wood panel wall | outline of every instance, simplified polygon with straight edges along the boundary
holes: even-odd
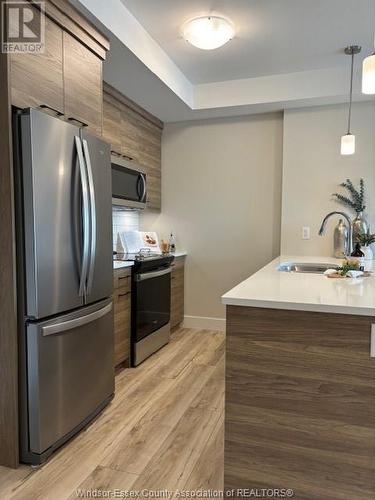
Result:
[[[15,246],[15,240],[12,143],[12,137],[10,85],[11,78],[10,69],[10,57],[6,54],[0,52],[0,185],[0,319],[0,465],[12,467],[17,467],[19,462],[18,423],[18,366],[17,317]],[[80,40],[83,45],[95,53],[100,59],[104,59],[109,46],[108,40],[73,7],[69,4],[68,0],[45,0],[46,14],[75,39]],[[34,84],[43,88],[45,75]],[[0,12],[2,17],[3,11],[2,6],[5,0],[0,0]],[[4,26],[2,18],[0,26]],[[36,71],[36,67],[31,69]]]
[[[225,450],[225,488],[292,488],[295,499],[322,500],[354,499],[373,500],[375,495],[375,358],[370,358],[370,332],[374,317],[228,306],[227,313]]]
[[[0,53],[0,84],[1,94],[0,117],[0,244],[0,396],[0,464],[11,467],[18,467],[18,397],[17,376],[18,370],[17,337],[15,272],[14,218],[13,207],[13,185],[10,96],[9,81],[9,62],[7,54]],[[0,0],[0,7],[2,13],[4,0]],[[3,26],[3,18],[0,25]]]

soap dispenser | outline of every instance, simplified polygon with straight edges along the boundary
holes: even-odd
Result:
[[[334,230],[334,258],[343,258],[347,256],[350,250],[347,248],[348,234],[348,229],[346,225],[343,221],[343,219],[340,219],[337,225]]]

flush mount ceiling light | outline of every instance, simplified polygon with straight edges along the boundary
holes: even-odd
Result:
[[[365,58],[363,62],[362,85],[362,92],[365,94],[375,94],[375,52],[374,54]],[[375,39],[374,44],[375,46]]]
[[[347,134],[341,137],[341,155],[351,155],[355,153],[355,135],[351,134],[351,116],[352,106],[353,84],[353,76],[354,60],[354,56],[361,52],[361,47],[356,45],[352,45],[345,48],[345,54],[351,56],[351,65],[350,88],[349,113],[348,114],[348,129]]]
[[[210,50],[218,48],[227,43],[234,35],[234,27],[228,20],[221,17],[213,16],[206,16],[193,19],[187,22],[183,26],[182,31],[184,39],[196,47],[205,50]]]

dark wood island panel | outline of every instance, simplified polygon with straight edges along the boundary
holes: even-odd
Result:
[[[375,317],[233,306],[227,306],[225,457],[225,488],[292,488],[295,499],[324,500],[357,498],[362,500],[375,498],[375,358],[370,357],[371,324],[375,322]]]

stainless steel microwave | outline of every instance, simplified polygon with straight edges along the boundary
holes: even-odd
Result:
[[[120,156],[111,155],[112,181],[112,204],[124,207],[137,208],[142,209],[146,207],[147,195],[147,178],[145,169],[136,164],[132,160],[128,160]]]

